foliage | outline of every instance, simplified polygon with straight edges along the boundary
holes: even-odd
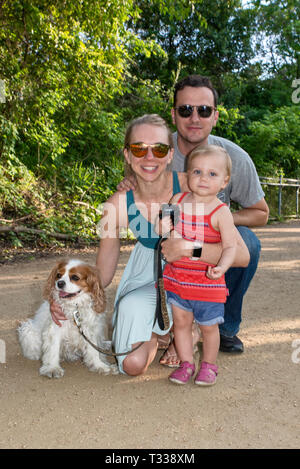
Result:
[[[300,77],[300,47],[299,43],[300,27],[300,8],[299,1],[295,0],[268,0],[264,2],[258,1],[253,2],[257,11],[257,22],[258,30],[261,34],[259,35],[260,43],[260,49],[263,54],[267,47],[270,52],[267,67],[270,71],[280,73],[281,69],[290,71],[290,78],[294,76]],[[283,65],[293,65],[288,67],[283,67]]]
[[[14,245],[20,245],[20,240],[27,241],[35,241],[43,244],[54,243],[50,233],[63,233],[70,236],[70,239],[85,239],[85,243],[96,239],[96,224],[100,219],[101,204],[112,194],[112,190],[121,179],[123,171],[123,164],[121,159],[115,158],[115,165],[104,164],[102,168],[98,167],[84,167],[82,163],[76,163],[72,166],[66,167],[59,176],[64,184],[64,190],[57,189],[57,181],[48,182],[37,177],[20,161],[16,157],[12,157],[0,165],[0,217],[2,221],[11,222],[15,221],[17,225],[25,223],[32,228],[42,230],[39,241],[36,236],[20,233],[17,237],[13,236]]]
[[[53,238],[44,233],[57,232],[90,240],[95,235],[95,221],[100,217],[96,209],[114,190],[123,176],[122,144],[126,125],[133,118],[145,113],[158,113],[171,124],[170,112],[174,83],[188,73],[200,73],[210,76],[219,93],[219,122],[214,132],[243,146],[252,156],[261,175],[281,173],[290,177],[300,177],[299,150],[299,106],[292,104],[293,81],[300,76],[299,43],[299,3],[294,0],[250,0],[246,3],[239,0],[93,0],[87,1],[63,0],[0,0],[0,80],[4,80],[6,95],[3,103],[0,84],[0,217],[6,225],[12,220],[43,231],[38,242],[53,243]],[[15,245],[35,239],[31,234],[10,235]]]
[[[261,176],[273,175],[277,172],[282,174],[286,177],[295,178],[300,178],[300,138],[299,134],[300,118],[300,106],[285,106],[272,113],[268,112],[261,121],[255,121],[250,124],[250,135],[246,136],[242,139],[242,145],[249,153],[252,157],[254,161],[258,171]]]
[[[234,141],[235,143],[239,144],[239,139],[235,130],[236,124],[244,118],[240,113],[238,108],[229,108],[227,109],[223,106],[218,106],[219,117],[217,127],[214,128],[212,133],[227,139]]]
[[[174,71],[178,70],[178,66],[180,62],[182,74],[197,73],[206,74],[212,77],[216,86],[222,95],[224,91],[223,78],[227,73],[245,68],[254,54],[251,45],[251,35],[253,28],[255,16],[251,9],[242,9],[240,0],[212,0],[208,2],[201,0],[191,2],[173,1],[178,15],[172,15],[169,9],[160,10],[157,6],[157,1],[138,0],[137,3],[143,14],[135,21],[129,21],[129,25],[145,40],[155,37],[157,42],[165,52],[165,57],[163,61],[155,56],[145,57],[146,56],[137,57],[134,70],[138,70],[143,77],[158,78],[168,88],[173,86]]]
[[[2,107],[4,117],[18,128],[19,139],[16,149],[22,160],[31,169],[35,167],[41,170],[59,166],[70,143],[91,131],[92,146],[95,139],[95,133],[102,132],[108,128],[112,130],[118,116],[112,116],[109,109],[114,97],[123,93],[128,62],[127,41],[132,47],[140,45],[138,39],[125,29],[124,24],[129,15],[136,16],[131,0],[113,0],[78,2],[60,0],[56,1],[28,1],[14,0],[2,2],[0,38],[0,64],[7,91],[6,102]],[[88,137],[85,146],[90,144]],[[149,47],[144,43],[145,50]],[[107,108],[109,112],[102,113]]]

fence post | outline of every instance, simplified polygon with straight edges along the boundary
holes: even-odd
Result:
[[[281,212],[282,196],[282,175],[280,175],[279,185],[278,200],[278,215],[279,217],[281,216]]]

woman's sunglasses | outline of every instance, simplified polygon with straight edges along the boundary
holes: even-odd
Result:
[[[159,143],[148,145],[144,143],[132,143],[134,144],[127,145],[127,147],[135,157],[140,158],[145,157],[148,151],[148,148],[151,148],[153,155],[157,158],[163,158],[167,155],[170,148],[170,145]]]
[[[199,117],[206,118],[210,117],[213,111],[217,109],[213,107],[205,105],[194,106],[190,105],[181,105],[183,106],[176,107],[173,109],[178,110],[179,115],[184,118],[190,117],[193,113],[195,107],[199,116]]]

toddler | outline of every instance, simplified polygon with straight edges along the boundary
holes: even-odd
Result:
[[[234,261],[236,246],[236,233],[232,215],[228,207],[218,199],[217,195],[229,182],[231,171],[231,160],[228,154],[222,147],[207,145],[193,149],[188,158],[187,175],[190,192],[176,194],[170,202],[179,206],[180,213],[179,220],[174,229],[184,238],[194,243],[196,257],[189,258],[185,257],[164,267],[164,286],[167,293],[167,300],[172,306],[175,345],[180,361],[180,366],[169,377],[170,381],[179,384],[186,384],[193,376],[195,372],[195,365],[193,357],[192,326],[194,320],[199,325],[203,341],[203,352],[202,361],[194,382],[198,385],[206,386],[215,384],[218,371],[216,363],[220,340],[218,325],[224,322],[224,305],[227,295],[227,291],[224,274]],[[201,261],[200,246],[204,243],[222,243],[222,254],[217,265],[210,265]]]

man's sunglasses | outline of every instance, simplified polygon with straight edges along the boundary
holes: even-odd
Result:
[[[184,118],[190,117],[193,113],[195,107],[199,116],[199,117],[206,118],[210,117],[213,111],[217,109],[213,107],[205,105],[194,106],[190,105],[181,105],[183,106],[176,107],[173,109],[178,110],[179,115]]]
[[[170,148],[170,145],[159,143],[148,145],[144,143],[132,143],[134,144],[127,145],[127,147],[135,157],[140,158],[144,157],[147,153],[148,152],[148,148],[151,148],[153,155],[157,158],[163,158],[167,155]]]

